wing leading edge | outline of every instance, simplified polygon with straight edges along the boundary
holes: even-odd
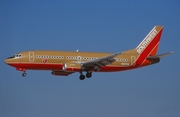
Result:
[[[116,53],[108,56],[106,56],[102,57],[97,59],[85,62],[81,64],[84,69],[93,69],[97,71],[99,70],[99,68],[110,64],[114,62],[115,61],[117,61],[113,58],[116,56],[122,53]]]

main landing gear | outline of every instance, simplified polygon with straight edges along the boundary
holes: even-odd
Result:
[[[81,71],[80,74],[79,78],[80,80],[84,80],[85,79],[85,75],[81,74],[83,73]],[[92,77],[92,72],[87,72],[86,75],[87,79],[88,78]]]

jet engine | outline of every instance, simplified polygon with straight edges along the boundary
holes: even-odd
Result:
[[[159,63],[160,62],[160,58],[156,58],[151,60],[151,64]]]
[[[68,72],[60,71],[52,71],[51,73],[52,75],[61,76],[68,76],[70,74]]]
[[[66,72],[76,72],[81,71],[81,65],[80,64],[72,63],[63,63],[62,70]]]

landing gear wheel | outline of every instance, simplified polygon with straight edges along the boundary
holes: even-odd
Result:
[[[92,76],[92,72],[90,72],[86,74],[87,79],[88,78],[91,78]]]
[[[26,73],[22,73],[22,75],[24,78],[27,74]]]
[[[80,80],[84,80],[85,78],[85,76],[84,75],[80,75],[79,78]]]

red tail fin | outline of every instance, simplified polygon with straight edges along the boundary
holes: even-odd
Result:
[[[163,30],[163,26],[155,26],[150,32],[144,39],[136,48],[136,50],[139,55],[137,62],[141,62],[145,60],[148,56],[151,56],[156,55],[158,48],[161,36]]]
[[[149,54],[156,55],[156,51],[157,52],[160,40],[163,28],[163,26],[155,26],[150,32],[144,39],[136,48],[136,51],[140,54],[148,55]]]

